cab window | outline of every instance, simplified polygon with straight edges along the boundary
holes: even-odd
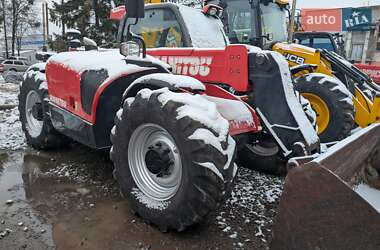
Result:
[[[147,48],[168,47],[184,47],[183,35],[179,24],[174,13],[171,9],[149,9],[151,10],[146,10],[144,19],[140,19],[137,25],[131,27],[132,32],[139,35],[143,37],[146,44]],[[134,20],[130,20],[129,22],[134,22]]]
[[[298,41],[299,39],[299,44],[306,46],[311,47],[311,42],[309,38],[303,39],[299,38]]]
[[[333,44],[332,46],[333,41],[331,41],[331,39],[327,37],[323,38],[322,37],[320,38],[314,38],[313,43],[313,47],[317,49],[325,49],[329,51],[334,51],[334,49]]]
[[[3,62],[3,64],[6,64],[9,65],[14,63],[11,61],[7,61]]]

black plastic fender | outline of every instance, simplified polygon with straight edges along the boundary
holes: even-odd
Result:
[[[197,92],[198,91],[204,91],[205,89],[204,84],[194,78],[187,76],[179,75],[175,75],[168,73],[157,73],[154,74],[143,76],[135,80],[126,90],[123,95],[123,101],[130,97],[134,97],[141,89],[147,88],[153,90],[163,88],[168,88],[169,90],[176,91],[180,88],[187,89]]]
[[[249,104],[255,108],[267,130],[273,137],[282,150],[284,156],[288,158],[292,156],[299,156],[313,154],[319,152],[319,139],[316,132],[306,116],[295,94],[290,72],[286,60],[278,52],[264,51],[252,52],[249,53],[249,79],[252,86],[252,91],[249,97]]]

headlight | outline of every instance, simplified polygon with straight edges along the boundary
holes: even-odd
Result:
[[[124,42],[120,44],[120,54],[121,54],[127,57],[128,56],[135,56],[139,57],[141,53],[141,49],[139,44],[133,41],[127,41],[129,42]]]

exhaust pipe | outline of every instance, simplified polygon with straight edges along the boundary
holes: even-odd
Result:
[[[273,237],[270,249],[380,249],[380,125],[376,124],[366,128],[330,148],[328,152],[310,161],[310,158],[297,158],[290,161],[288,167],[289,169],[279,207],[279,211],[273,230]]]

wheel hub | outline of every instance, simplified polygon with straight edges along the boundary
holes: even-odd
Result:
[[[330,122],[330,113],[329,108],[326,102],[320,97],[314,94],[310,93],[302,93],[303,96],[307,99],[308,99],[312,107],[312,109],[316,112],[317,118],[318,132],[319,136],[321,134],[327,129]]]
[[[32,115],[36,120],[41,121],[43,120],[43,116],[42,105],[41,103],[35,103],[32,107],[32,112],[31,110]]]
[[[169,199],[175,195],[180,187],[182,176],[182,166],[181,157],[176,144],[172,136],[163,128],[154,124],[143,124],[134,131],[130,139],[128,147],[128,161],[131,174],[136,185],[143,193],[152,199],[159,201],[164,201]]]
[[[158,177],[162,177],[170,175],[169,168],[174,164],[170,156],[170,150],[167,146],[163,146],[161,143],[157,143],[153,146],[150,146],[148,151],[145,156],[145,160],[147,167],[150,172]]]

